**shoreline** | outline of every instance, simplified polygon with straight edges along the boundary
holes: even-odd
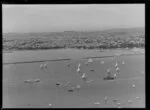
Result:
[[[100,49],[96,48],[91,49],[77,48],[64,48],[50,49],[29,49],[15,50],[2,50],[2,53],[10,53],[17,52],[30,51],[40,51],[53,50],[69,50],[67,49],[72,50],[97,50],[102,52],[106,51],[110,50],[108,51],[113,50],[121,50],[119,49],[123,50],[127,50],[140,49],[146,49],[142,47],[141,48],[139,47],[135,47],[133,48],[110,48],[106,49],[108,48],[104,49]]]

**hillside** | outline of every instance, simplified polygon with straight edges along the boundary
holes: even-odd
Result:
[[[84,32],[72,31],[56,32],[47,32],[31,33],[5,33],[3,34],[3,38],[10,39],[25,39],[32,38],[47,37],[57,37],[55,36],[60,37],[71,36],[75,36],[84,37],[84,36],[88,37],[92,37],[97,36],[97,37],[104,36],[108,37],[109,36],[118,36],[118,35],[122,37],[129,35],[145,35],[145,29],[141,27],[139,28],[127,28],[117,29],[113,29],[98,31]]]
[[[100,31],[82,32],[71,31],[57,32],[53,32],[33,33],[7,33],[3,34],[3,49],[6,50],[21,50],[40,49],[47,49],[66,48],[82,48],[87,49],[104,48],[102,49],[109,48],[123,48],[144,47],[145,45],[145,29],[143,28],[131,28],[127,29],[112,29]]]

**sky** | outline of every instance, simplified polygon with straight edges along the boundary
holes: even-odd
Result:
[[[2,8],[2,19],[3,33],[14,32],[20,33],[37,32],[50,32],[71,31],[79,31],[98,30],[116,28],[144,27],[145,25],[145,5],[143,4],[77,4],[75,5],[71,4],[67,5],[63,4],[59,5],[11,5],[4,5],[3,3]]]

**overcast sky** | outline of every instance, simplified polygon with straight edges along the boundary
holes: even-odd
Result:
[[[141,27],[145,26],[145,5],[143,4],[91,4],[81,5],[77,4],[75,5],[3,5],[2,8],[3,32],[49,32],[77,30],[81,31],[86,30],[98,30],[110,28],[134,27]]]

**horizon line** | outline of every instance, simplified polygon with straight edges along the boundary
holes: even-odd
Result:
[[[145,26],[136,26],[134,27],[125,27],[117,28],[113,28],[99,29],[95,29],[91,30],[93,29],[87,30],[70,30],[56,31],[45,31],[41,32],[43,31],[39,32],[1,32],[4,34],[11,33],[22,34],[35,33],[57,33],[70,32],[91,32],[104,31],[116,29],[125,29],[138,28],[145,28]]]

